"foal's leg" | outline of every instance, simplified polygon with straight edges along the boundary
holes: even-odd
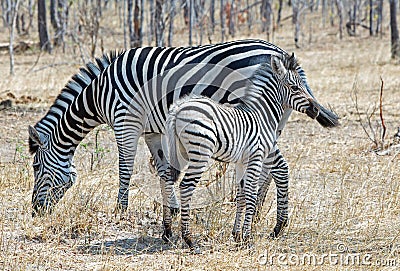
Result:
[[[256,206],[257,196],[257,185],[260,175],[262,168],[262,163],[263,157],[261,152],[257,152],[250,158],[242,180],[243,180],[243,191],[245,199],[246,210],[243,225],[243,240],[244,242],[248,241],[251,233],[251,228]]]
[[[161,134],[146,134],[145,137],[145,141],[149,149],[152,156],[154,162],[154,166],[160,178],[160,185],[162,197],[163,213],[163,220],[164,232],[162,237],[164,241],[168,241],[172,234],[171,226],[172,220],[172,215],[177,213],[179,210],[179,204],[175,192],[174,188],[174,184],[175,180],[168,180],[168,176],[167,172],[168,168],[167,153],[167,148],[162,146]]]
[[[244,169],[243,165],[238,163],[235,167],[237,180],[240,178],[240,181],[236,181],[237,190],[236,197],[236,202],[237,208],[234,225],[232,232],[233,237],[236,243],[241,241],[241,222],[243,214],[243,212],[245,208],[245,199],[244,195],[243,190],[244,183],[242,177],[244,173]]]

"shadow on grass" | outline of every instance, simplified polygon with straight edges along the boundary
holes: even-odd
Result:
[[[94,255],[127,255],[150,254],[173,249],[177,247],[170,243],[166,243],[160,238],[146,236],[146,237],[120,239],[101,242],[85,245],[78,246],[78,249],[80,252]]]

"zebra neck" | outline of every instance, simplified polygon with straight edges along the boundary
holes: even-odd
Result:
[[[252,99],[246,99],[243,103],[242,108],[246,108],[245,110],[241,109],[242,111],[255,113],[259,120],[259,124],[263,131],[276,131],[278,126],[279,121],[281,120],[284,112],[282,104],[279,97],[272,92],[264,92],[263,95],[257,95],[252,96]]]
[[[93,97],[96,95],[92,91],[92,87],[89,87],[81,92],[63,112],[51,111],[37,124],[38,129],[46,135],[49,139],[53,148],[59,153],[68,156],[73,156],[77,146],[90,131],[100,124],[105,122],[100,118],[101,114],[97,112],[95,103],[92,98],[89,102],[89,97]]]

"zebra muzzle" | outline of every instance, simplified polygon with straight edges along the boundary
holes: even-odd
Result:
[[[318,117],[320,111],[320,107],[318,103],[315,101],[311,99],[309,100],[310,104],[308,108],[307,108],[305,113],[311,118],[314,119]]]

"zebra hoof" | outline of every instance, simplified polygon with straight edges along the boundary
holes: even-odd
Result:
[[[288,220],[284,220],[286,221],[278,222],[277,222],[276,226],[275,226],[273,231],[270,235],[271,238],[273,239],[277,238],[282,231],[288,224]]]
[[[180,208],[179,207],[177,208],[173,207],[169,207],[170,209],[171,215],[172,217],[176,217],[180,212]]]
[[[195,248],[191,248],[192,255],[193,254],[201,254],[201,249],[198,247],[193,247]]]
[[[117,205],[114,211],[115,214],[123,214],[127,212],[127,210],[128,206],[120,203],[117,203]]]
[[[172,232],[171,228],[168,228],[164,229],[164,231],[162,237],[163,241],[167,243],[171,242]]]
[[[196,248],[194,244],[190,235],[188,236],[184,236],[182,237],[184,241],[192,251],[193,250]]]
[[[233,238],[236,243],[241,243],[241,233],[239,232],[232,232],[232,234]]]

